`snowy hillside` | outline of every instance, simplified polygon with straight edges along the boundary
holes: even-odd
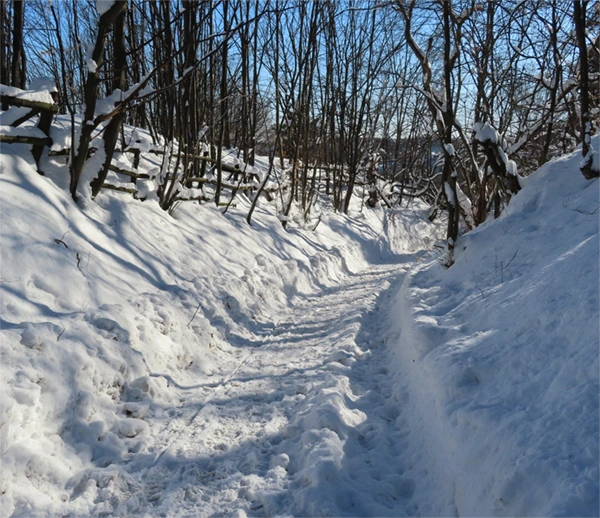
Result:
[[[580,154],[573,154],[547,164],[526,180],[526,185],[498,220],[491,221],[462,237],[457,245],[457,262],[448,270],[435,261],[413,269],[396,298],[396,309],[390,313],[390,324],[393,328],[391,352],[397,384],[410,387],[411,397],[406,410],[411,417],[415,433],[424,437],[432,470],[451,487],[458,516],[597,516],[599,511],[599,287],[599,181],[585,181],[579,170]]]
[[[550,163],[530,177],[503,215],[459,239],[455,265],[445,270],[435,244],[442,234],[418,202],[390,216],[380,208],[356,210],[348,217],[325,212],[316,230],[284,229],[269,205],[258,208],[251,227],[246,224],[247,200],[224,216],[211,206],[181,204],[171,217],[152,200],[140,202],[122,193],[102,192],[96,203],[74,204],[60,179],[38,176],[27,146],[3,146],[0,165],[1,272],[0,413],[0,516],[136,516],[592,516],[598,514],[599,181],[585,181],[578,169],[580,157],[575,154]]]
[[[53,181],[38,175],[26,145],[2,147],[1,191],[2,249],[2,294],[1,429],[2,436],[1,507],[3,515],[58,514],[73,511],[84,514],[101,512],[112,504],[103,501],[104,484],[114,485],[114,465],[160,454],[155,440],[171,440],[163,428],[172,408],[182,407],[180,389],[195,388],[194,399],[220,385],[261,340],[270,335],[284,312],[308,295],[316,295],[375,262],[393,260],[397,252],[412,252],[431,247],[433,239],[423,206],[388,219],[381,209],[357,212],[350,218],[325,213],[317,231],[284,230],[272,209],[257,210],[252,228],[245,223],[246,205],[223,216],[212,207],[183,203],[171,217],[153,201],[140,202],[125,194],[108,192],[82,209],[72,201],[60,176]],[[91,479],[96,480],[98,494],[88,495]],[[140,511],[126,504],[125,512]]]

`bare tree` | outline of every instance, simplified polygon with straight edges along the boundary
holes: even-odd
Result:
[[[13,0],[13,31],[12,54],[11,77],[11,82],[12,86],[24,89],[26,84],[25,63],[25,54],[23,48],[23,40],[24,12],[25,4],[24,0]]]
[[[573,14],[579,52],[579,67],[580,79],[579,84],[581,112],[581,134],[582,152],[583,160],[581,166],[582,173],[586,179],[597,178],[600,174],[598,168],[594,168],[594,151],[591,141],[591,136],[593,133],[593,122],[590,111],[589,86],[589,73],[588,54],[586,38],[586,12],[588,4],[588,0],[574,0],[574,9]]]
[[[84,89],[85,111],[81,126],[78,147],[71,164],[70,191],[73,199],[77,200],[77,189],[84,165],[88,158],[89,147],[93,131],[97,124],[94,123],[95,111],[97,100],[98,76],[98,70],[102,62],[107,35],[112,25],[126,7],[126,0],[117,0],[110,8],[100,16],[98,24],[98,32],[95,44],[88,67],[88,74]]]
[[[126,12],[124,8],[117,15],[114,23],[113,38],[114,62],[114,75],[112,83],[112,91],[117,91],[124,92],[126,87],[126,69],[127,65],[125,43],[125,30]],[[125,116],[125,111],[119,111],[110,120],[104,130],[103,136],[105,157],[101,168],[96,178],[91,182],[92,196],[94,198],[98,195],[106,179],[115,149],[120,130]]]
[[[10,25],[8,8],[7,4],[7,0],[0,0],[0,83],[4,84],[8,84],[10,75],[9,42]],[[1,109],[8,110],[8,105],[4,102]]]

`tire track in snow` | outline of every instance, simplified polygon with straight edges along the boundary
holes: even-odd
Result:
[[[402,422],[398,404],[392,397],[382,341],[382,298],[387,290],[397,290],[407,265],[380,265],[348,277],[339,285],[304,299],[285,313],[269,335],[260,337],[262,345],[249,350],[238,364],[216,386],[180,391],[182,406],[171,412],[171,417],[158,434],[153,455],[136,454],[124,468],[133,481],[131,494],[120,494],[114,506],[115,513],[181,516],[267,516],[279,514],[308,515],[409,515],[419,510],[411,499],[417,482],[404,474],[412,468],[402,465]]]

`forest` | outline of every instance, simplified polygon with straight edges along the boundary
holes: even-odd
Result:
[[[368,206],[400,207],[404,200],[420,198],[431,205],[430,220],[447,214],[447,241],[450,255],[459,233],[476,227],[490,217],[497,217],[520,187],[518,181],[554,157],[583,145],[581,171],[586,178],[596,177],[590,144],[599,110],[600,5],[583,0],[507,0],[502,2],[469,0],[384,0],[380,1],[230,0],[86,0],[4,0],[0,3],[2,104],[14,110],[3,114],[2,142],[32,142],[40,174],[44,145],[68,167],[70,194],[95,198],[103,187],[120,189],[106,181],[110,170],[120,172],[136,184],[141,150],[161,157],[155,187],[162,209],[170,211],[183,201],[194,200],[228,207],[239,192],[255,200],[246,217],[249,224],[258,198],[276,199],[284,228],[296,212],[308,223],[318,193],[324,193],[335,211],[347,213],[352,195],[360,190]],[[41,137],[12,130],[38,114]],[[21,92],[41,85],[53,96],[43,101]],[[59,144],[50,130],[52,116],[60,118],[64,134]],[[257,156],[268,157],[268,173],[260,176],[253,171]],[[152,141],[143,145],[135,128],[146,131]],[[127,167],[117,165],[120,156],[128,155]]]
[[[34,516],[213,517],[598,516],[600,505],[600,189],[600,2],[561,0],[0,0],[0,518],[30,518]]]

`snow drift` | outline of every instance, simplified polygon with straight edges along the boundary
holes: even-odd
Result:
[[[419,204],[390,216],[379,209],[353,212],[349,217],[323,212],[318,230],[284,229],[270,205],[259,206],[251,227],[245,223],[245,197],[225,217],[212,207],[183,203],[171,217],[152,200],[141,202],[119,193],[102,193],[97,203],[75,204],[67,194],[65,172],[55,168],[47,178],[37,175],[27,146],[3,147],[0,165],[1,270],[0,415],[0,514],[4,516],[173,514],[178,515],[287,515],[592,516],[598,512],[599,183],[582,178],[576,153],[552,162],[530,177],[499,219],[485,224],[456,242],[456,263],[448,269],[422,249],[431,248],[440,235]]]
[[[586,181],[579,170],[579,152],[550,162],[526,180],[524,189],[514,198],[499,219],[488,222],[458,240],[455,265],[446,270],[437,260],[419,266],[408,276],[389,316],[397,385],[408,384],[412,395],[408,407],[413,420],[413,433],[423,436],[432,472],[449,487],[459,516],[597,516],[599,505],[599,349],[599,180]]]
[[[285,232],[271,207],[258,208],[251,227],[244,220],[249,203],[242,197],[225,218],[213,207],[182,203],[171,218],[153,201],[139,202],[126,195],[103,192],[96,203],[74,204],[66,189],[66,170],[54,169],[48,160],[49,178],[37,174],[27,145],[15,145],[2,148],[0,175],[2,199],[0,206],[2,254],[0,432],[1,436],[0,507],[2,515],[89,513],[93,502],[127,484],[117,471],[107,469],[92,476],[89,471],[125,462],[134,454],[145,452],[154,432],[147,422],[154,407],[175,405],[169,386],[186,387],[220,380],[262,329],[271,329],[280,309],[293,303],[295,298],[335,284],[348,273],[396,252],[395,243],[410,249],[411,239],[422,248],[429,226],[422,208],[388,219],[381,209],[353,213],[352,217],[323,214],[317,233],[297,229]],[[414,236],[402,241],[397,234]]]

